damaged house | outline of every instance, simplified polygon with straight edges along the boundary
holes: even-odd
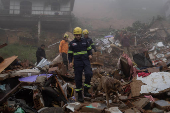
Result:
[[[30,43],[31,43],[33,39],[35,43],[41,36],[42,32],[48,30],[52,30],[56,32],[62,32],[69,31],[71,28],[71,17],[72,19],[71,13],[73,10],[74,4],[74,0],[0,0],[0,25],[2,30],[10,29],[14,30],[14,29],[20,32],[22,31],[22,33],[17,33],[18,36],[12,37],[17,40],[17,42],[21,40],[27,40],[27,43],[30,39]],[[9,41],[11,36],[7,36]],[[47,36],[43,36],[47,38],[49,37]]]

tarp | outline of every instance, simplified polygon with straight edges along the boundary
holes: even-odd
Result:
[[[35,82],[37,77],[40,76],[47,76],[48,79],[52,74],[41,74],[39,75],[35,75],[27,77],[19,78],[19,81],[22,82]]]
[[[107,35],[109,36],[105,36],[105,38],[110,38],[114,36],[112,35]]]

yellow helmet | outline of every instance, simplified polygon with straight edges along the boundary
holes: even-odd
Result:
[[[88,30],[86,29],[83,30],[83,35],[89,34]]]
[[[64,36],[64,38],[68,38],[69,36],[69,35],[65,33]]]
[[[76,27],[73,32],[75,34],[82,34],[82,29],[80,27]]]

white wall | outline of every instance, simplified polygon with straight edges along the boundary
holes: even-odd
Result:
[[[70,10],[71,5],[71,1],[70,1],[66,3],[61,3],[60,6],[60,11],[70,11],[71,9]]]
[[[49,0],[10,0],[10,14],[20,14],[20,2],[23,1],[28,1],[32,2],[32,14],[38,15],[42,14],[43,15],[52,15],[56,14],[54,13],[57,12],[61,15],[65,13],[61,11],[70,11],[71,2],[70,1],[66,3],[63,4],[62,2],[60,6],[60,11],[55,11],[51,11],[51,5],[49,4],[48,3]]]

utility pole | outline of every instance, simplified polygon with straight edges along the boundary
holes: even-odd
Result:
[[[39,19],[38,24],[38,40],[39,42],[41,31],[41,21]]]

